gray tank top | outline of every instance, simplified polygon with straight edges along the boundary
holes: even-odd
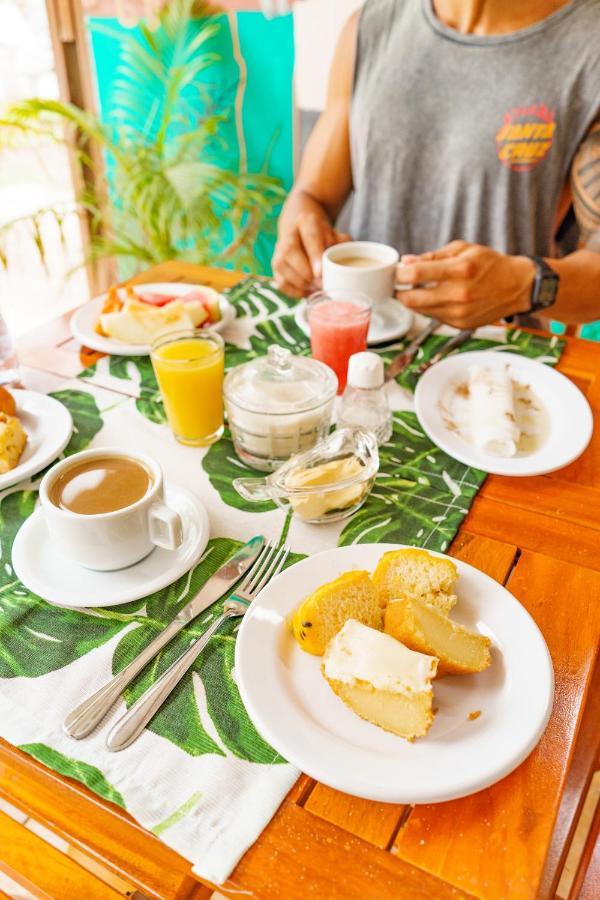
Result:
[[[355,239],[369,239],[393,245],[402,252],[425,252],[456,239],[485,244],[504,253],[556,256],[555,236],[558,199],[567,181],[574,153],[600,110],[600,0],[573,0],[549,17],[519,32],[500,36],[465,35],[445,26],[436,16],[430,0],[367,0],[360,17],[351,114],[351,146],[354,189],[350,232]]]

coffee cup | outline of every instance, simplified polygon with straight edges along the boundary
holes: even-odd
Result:
[[[155,546],[174,551],[183,542],[183,529],[180,515],[164,503],[162,472],[158,464],[146,455],[114,448],[97,448],[76,453],[53,466],[42,479],[39,492],[41,507],[52,539],[56,547],[64,556],[86,568],[101,571],[117,570],[137,563],[151,552]]]
[[[399,254],[394,248],[380,243],[368,241],[352,241],[331,246],[324,252],[322,262],[323,290],[340,289],[355,290],[368,295],[373,302],[386,301],[394,297],[396,276],[396,270],[399,263]]]

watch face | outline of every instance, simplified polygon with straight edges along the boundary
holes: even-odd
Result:
[[[536,305],[542,308],[545,308],[552,305],[555,301],[558,288],[558,277],[554,274],[550,275],[544,274],[540,280],[539,291]]]

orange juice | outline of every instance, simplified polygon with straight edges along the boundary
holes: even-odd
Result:
[[[206,446],[219,439],[223,431],[223,397],[224,355],[223,342],[219,335],[213,332],[182,332],[161,338],[153,345],[151,356],[155,373],[163,399],[168,422],[176,438],[182,443],[195,446]]]

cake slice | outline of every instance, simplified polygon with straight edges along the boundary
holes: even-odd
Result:
[[[18,418],[14,416],[8,415],[4,412],[0,412],[0,474],[4,474],[16,467],[25,447],[27,440],[27,436]]]
[[[334,692],[360,717],[386,730],[409,740],[422,736],[427,732],[433,720],[431,682],[436,673],[438,660],[434,657],[410,650],[390,636],[350,618],[327,646],[322,663],[322,672]]]
[[[389,601],[385,613],[384,628],[385,632],[400,641],[410,649],[439,657],[438,675],[451,674],[468,674],[482,671],[490,666],[491,661],[490,648],[491,642],[489,638],[465,627],[454,621],[434,607],[418,600],[403,598]]]
[[[328,643],[344,625],[347,620],[351,618],[377,629],[382,629],[383,618],[376,593],[368,572],[360,570],[346,572],[332,581],[323,585],[305,599],[293,616],[292,627],[295,638],[304,650],[315,655],[322,655]]]
[[[457,570],[455,565],[450,559],[437,557],[424,550],[415,548],[406,548],[384,553],[379,562],[372,577],[381,607],[385,607],[390,600],[398,598],[416,599],[435,606],[447,614],[457,601],[454,587],[457,577]]]

